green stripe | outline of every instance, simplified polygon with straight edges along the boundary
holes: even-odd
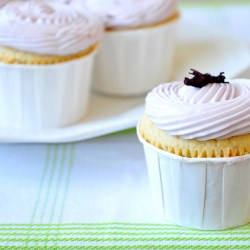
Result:
[[[45,248],[44,246],[30,246],[26,247],[20,246],[6,246],[0,247],[0,249],[9,249],[13,250],[20,249],[37,249],[46,249],[55,250],[59,249],[64,250],[76,250],[80,249],[99,250],[112,250],[141,249],[236,249],[249,249],[249,246],[240,245],[236,246],[228,245],[213,246],[205,245],[185,245],[181,246],[177,245],[177,246],[161,244],[163,245],[151,245],[147,244],[133,245],[125,244],[127,245],[118,246],[114,245],[110,246],[60,246],[62,245],[56,246],[49,246]]]
[[[133,235],[140,234],[147,234],[151,235],[156,234],[154,235],[165,234],[179,234],[181,233],[199,235],[231,235],[235,234],[240,235],[246,235],[250,234],[250,230],[242,231],[238,232],[232,231],[221,232],[201,231],[194,231],[173,229],[169,230],[169,229],[164,230],[160,229],[154,230],[156,229],[150,229],[144,230],[138,229],[132,228],[134,229],[123,229],[111,228],[103,229],[81,228],[69,229],[63,228],[59,228],[55,229],[51,228],[47,227],[49,228],[39,228],[17,229],[19,230],[14,229],[10,229],[4,230],[3,228],[0,232],[0,235],[5,234],[15,233],[18,234],[22,234],[23,231],[33,231],[29,233],[32,234],[36,234],[36,232],[41,233],[49,231],[51,235],[53,232],[57,232],[59,231],[64,233],[62,234],[67,234],[67,233],[76,235],[81,232],[82,233],[91,234],[92,231],[96,231],[92,234],[113,234],[114,230],[115,230],[117,235],[120,234],[128,235],[129,234]]]
[[[17,227],[13,226],[9,227],[4,227],[0,228],[0,231],[8,231],[15,230],[20,231],[29,229],[42,231],[43,230],[48,230],[52,231],[57,230],[66,230],[64,231],[76,230],[122,230],[120,231],[127,230],[146,230],[144,231],[152,230],[157,231],[168,230],[173,230],[181,232],[205,232],[209,234],[213,234],[232,233],[237,233],[237,230],[241,230],[241,232],[250,232],[250,228],[238,228],[229,230],[213,231],[206,231],[191,229],[179,227],[133,227],[132,225],[128,227],[123,227],[111,226],[107,227],[97,226],[86,226],[84,225],[80,226],[68,227],[58,226],[54,226],[52,223],[51,225],[45,226],[40,227],[35,225],[30,225],[27,227]]]
[[[162,232],[114,232],[116,231],[110,232],[103,231],[97,232],[82,231],[78,231],[76,232],[63,232],[62,236],[81,236],[85,235],[92,236],[132,236],[138,237],[157,236],[165,236],[165,238],[170,238],[175,235],[176,235],[180,236],[180,232],[170,232],[166,231]],[[189,232],[185,232],[185,234],[180,238],[186,239],[187,237],[194,236],[198,236],[219,237],[224,237],[227,235],[230,236],[235,237],[239,237],[239,235],[243,236],[244,235],[250,237],[250,233],[239,233],[231,234],[233,233],[221,234],[214,235],[208,234],[206,234],[206,232],[201,233]],[[26,233],[22,232],[6,232],[8,233],[4,233],[0,234],[0,237],[4,238],[8,237],[9,238],[13,236],[17,236],[21,238],[27,236],[27,231]],[[39,237],[43,237],[48,236],[48,231],[43,232],[37,231],[39,232],[33,232],[29,234],[31,237],[35,236]],[[60,231],[59,229],[58,231],[52,232],[49,231],[49,237],[52,236],[57,236]],[[227,238],[229,239],[229,237],[225,237]],[[168,236],[170,235],[171,237]],[[238,236],[233,236],[236,235]]]
[[[54,153],[53,158],[51,171],[47,186],[46,195],[44,200],[43,203],[42,211],[40,217],[40,222],[42,223],[44,219],[45,212],[48,204],[49,194],[51,194],[51,187],[54,175],[56,171],[56,168],[58,156],[58,145],[55,145],[54,148]]]
[[[61,210],[59,214],[59,221],[57,222],[61,223],[62,222],[65,206],[68,194],[68,192],[71,176],[72,171],[73,167],[74,160],[75,144],[71,144],[70,147],[70,154],[69,152],[70,158],[69,157],[68,167],[66,183],[64,191],[64,195],[61,207]]]
[[[31,226],[30,228],[4,228],[0,229],[0,232],[8,232],[12,231],[21,232],[26,230],[40,231],[38,232],[45,231],[59,231],[57,230],[63,231],[67,231],[71,232],[76,231],[105,231],[103,232],[110,231],[115,231],[113,230],[120,231],[146,231],[165,232],[169,232],[176,231],[180,233],[182,232],[189,233],[197,233],[216,234],[233,234],[231,233],[243,234],[250,233],[250,230],[242,230],[238,232],[236,231],[220,231],[216,232],[212,231],[199,231],[184,229],[183,230],[177,229],[169,229],[151,228],[142,228],[144,229],[138,228],[119,228],[115,227],[109,228],[55,228],[51,227],[41,228],[35,228]]]
[[[133,238],[125,237],[127,238],[119,237],[121,238],[107,237],[100,238],[88,237],[81,237],[77,238],[73,237],[66,237],[62,238],[52,237],[48,236],[48,238],[31,238],[29,239],[29,243],[34,242],[40,242],[44,240],[48,242],[58,242],[56,241],[65,242],[96,242],[94,243],[101,242],[110,242],[142,242],[158,242],[162,241],[167,243],[168,241],[171,242],[175,241],[177,242],[181,241],[190,242],[195,241],[199,242],[203,241],[208,242],[218,242],[231,241],[235,241],[244,242],[249,244],[249,238],[232,237],[228,238],[215,238],[217,237],[211,238],[193,237],[189,237],[188,240],[186,238],[178,237],[173,237],[169,238],[163,237],[152,238],[148,237]],[[27,239],[25,239],[19,238],[21,239],[13,238],[8,238],[8,242],[27,242]],[[6,242],[7,239],[1,238],[0,237],[0,242]],[[241,244],[244,245],[246,244]]]
[[[51,155],[51,147],[52,146],[48,145],[45,156],[45,161],[42,175],[39,187],[37,196],[33,210],[31,218],[31,223],[29,226],[28,231],[26,235],[26,246],[29,239],[31,232],[32,223],[34,222],[35,218],[37,215],[38,205],[40,204],[41,196],[42,191],[44,186],[45,181],[48,171],[50,163]]]
[[[45,162],[42,175],[38,193],[35,203],[31,218],[31,224],[33,223],[37,212],[39,202],[40,202],[41,193],[44,183],[46,175],[47,175],[49,163],[50,163],[51,150],[51,146],[49,145],[48,145],[45,158]]]
[[[52,223],[54,217],[56,204],[57,204],[58,198],[59,189],[62,181],[62,178],[66,163],[65,165],[65,161],[67,148],[67,144],[64,144],[63,147],[62,152],[62,156],[60,164],[60,170],[59,175],[57,181],[55,194],[53,202],[52,209],[50,216],[50,223]]]

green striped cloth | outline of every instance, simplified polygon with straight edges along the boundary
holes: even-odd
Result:
[[[0,249],[134,249],[250,249],[250,224],[239,228],[221,231],[201,231],[182,227],[166,223],[148,223],[149,217],[145,216],[145,223],[123,223],[119,222],[101,223],[82,223],[89,218],[95,218],[98,213],[103,216],[102,220],[106,222],[110,210],[116,220],[123,219],[129,215],[147,213],[153,217],[153,213],[149,213],[149,208],[152,202],[150,198],[148,204],[141,197],[144,191],[144,197],[149,196],[149,191],[146,185],[146,169],[143,160],[143,153],[135,135],[136,134],[115,135],[86,142],[71,144],[49,145],[0,145],[0,195]],[[120,156],[117,152],[117,164],[121,159],[125,165],[109,169],[115,159],[105,154],[107,165],[87,167],[87,163],[92,159],[89,154],[95,150],[99,152],[105,148],[111,151],[108,147],[115,147],[119,151],[123,151]],[[107,171],[109,179],[102,181],[97,175],[104,176]],[[92,176],[87,176],[93,167],[92,181],[87,180]],[[125,184],[128,194],[121,194]],[[116,216],[125,204],[126,208],[121,214]],[[112,191],[115,195],[116,203],[111,199]],[[15,221],[16,223],[4,223],[7,221]],[[91,185],[97,178],[98,182]],[[108,197],[103,196],[109,191]],[[11,157],[10,151],[16,157]],[[99,190],[95,191],[95,184]],[[28,221],[23,224],[19,221]],[[132,170],[132,174],[126,173]],[[122,158],[125,151],[124,160]],[[132,152],[137,152],[134,156]],[[98,201],[103,197],[103,201]],[[131,200],[133,204],[129,204]]]
[[[51,249],[141,249],[250,249],[250,225],[235,229],[220,231],[201,231],[183,228],[178,226],[167,224],[146,224],[124,223],[105,223],[95,224],[39,224],[29,225],[25,224],[9,225],[0,225],[0,249],[44,249],[45,246]]]

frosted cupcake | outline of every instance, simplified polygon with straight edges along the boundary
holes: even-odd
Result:
[[[0,125],[1,128],[11,128],[30,129],[59,127],[71,124],[77,122],[84,116],[87,106],[92,74],[92,66],[95,53],[102,31],[102,25],[99,20],[88,13],[77,12],[74,8],[56,1],[27,1],[15,0],[13,1],[6,1],[0,4],[0,67],[1,89],[0,93],[1,97],[0,114],[1,118]]]
[[[94,89],[99,92],[114,95],[136,95],[145,93],[154,87],[157,83],[169,80],[171,72],[172,61],[174,48],[176,25],[178,19],[177,0],[158,0],[154,1],[150,0],[130,0],[126,1],[122,0],[117,1],[113,0],[104,1],[98,0],[84,0],[85,6],[103,19],[106,26],[106,31],[102,40],[102,45],[95,66],[96,73],[94,77]],[[74,3],[80,1],[71,1]]]
[[[250,222],[250,188],[249,184],[250,178],[250,80],[240,79],[226,81],[222,73],[216,77],[206,74],[202,74],[196,71],[191,71],[194,76],[191,80],[187,78],[182,82],[174,82],[160,85],[152,90],[146,98],[145,114],[138,126],[138,136],[144,145],[151,184],[160,209],[164,214],[166,219],[174,223],[184,226],[210,230],[223,229],[239,226]]]

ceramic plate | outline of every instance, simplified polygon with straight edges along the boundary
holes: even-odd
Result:
[[[228,78],[236,77],[248,67],[250,60],[248,45],[243,41],[222,32],[216,31],[207,27],[184,23],[180,23],[177,42],[177,46],[174,64],[174,69],[172,77],[173,80],[182,80],[186,75],[190,68],[196,69],[202,72],[210,72],[218,75],[223,70]],[[93,94],[91,99],[90,108],[88,114],[83,121],[76,125],[58,129],[37,131],[0,130],[0,142],[17,142],[56,143],[79,141],[134,127],[143,112],[144,97],[136,98],[121,98],[109,97]]]

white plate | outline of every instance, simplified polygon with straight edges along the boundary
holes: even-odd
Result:
[[[222,32],[216,31],[210,28],[193,24],[188,24],[184,22],[180,24],[177,47],[174,65],[173,80],[181,80],[186,76],[190,68],[196,69],[202,72],[209,72],[217,74],[223,70],[228,78],[232,78],[238,75],[248,67],[250,60],[248,45],[243,41]],[[122,98],[106,97],[93,94],[91,100],[89,113],[83,122],[73,126],[53,130],[33,131],[24,131],[0,130],[0,142],[39,142],[56,143],[77,141],[91,138],[117,131],[134,127],[143,112],[144,97],[136,98]]]

